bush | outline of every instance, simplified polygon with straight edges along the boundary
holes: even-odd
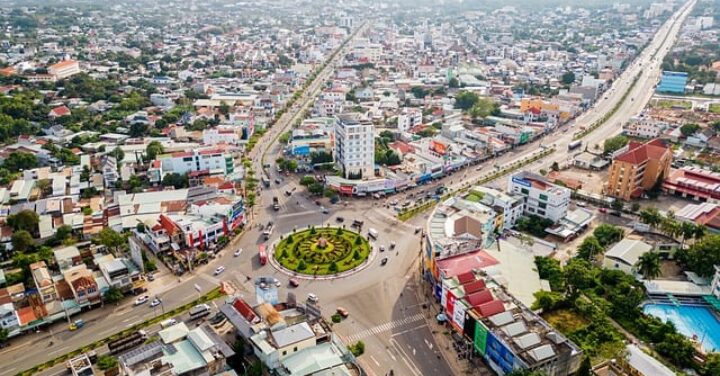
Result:
[[[117,359],[113,356],[109,355],[102,355],[97,358],[97,365],[100,370],[109,370],[114,368],[117,367],[118,363]]]
[[[331,319],[333,323],[340,323],[342,320],[342,316],[336,313],[331,316]]]
[[[364,342],[360,341],[359,341],[353,345],[350,346],[350,351],[356,358],[364,353],[365,347]]]

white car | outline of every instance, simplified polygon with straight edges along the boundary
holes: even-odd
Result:
[[[225,271],[225,267],[224,266],[220,266],[216,268],[214,272],[214,275],[218,275]]]
[[[149,300],[149,296],[145,295],[140,297],[139,297],[135,300],[134,305],[139,306],[137,305],[141,305],[145,303]]]
[[[235,256],[233,257],[237,257],[240,256],[243,251],[242,247],[241,249],[240,247],[239,249],[235,251],[233,255]]]
[[[161,302],[157,297],[150,302],[150,308],[155,307],[161,304]]]
[[[319,302],[319,298],[313,293],[309,293],[307,296],[308,301],[310,301],[314,303],[318,303]]]

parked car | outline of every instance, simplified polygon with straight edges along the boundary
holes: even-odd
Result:
[[[344,222],[344,218],[340,216],[338,216],[337,218],[336,216],[336,221],[341,223]]]
[[[597,209],[599,210],[598,211],[601,213],[607,213],[607,209],[602,207]]]
[[[161,328],[165,329],[166,328],[174,325],[177,324],[177,320],[173,318],[170,318],[160,323]]]
[[[385,246],[384,245],[380,245],[379,247],[379,251],[382,252],[386,251],[385,250]]]
[[[235,251],[233,255],[235,256],[233,257],[237,257],[241,255],[243,250],[244,249],[240,248],[239,249]]]
[[[338,306],[336,310],[338,314],[342,316],[343,318],[347,318],[349,315],[349,311],[343,307]]]
[[[290,278],[289,280],[289,284],[293,287],[298,287],[300,283],[298,279],[296,278]]]
[[[364,223],[364,221],[360,220],[353,220],[352,225],[354,227],[362,227]]]
[[[219,312],[209,320],[210,324],[215,325],[217,325],[223,322],[226,318],[224,314],[221,312]]]
[[[391,241],[390,246],[391,251],[393,249],[395,249],[396,245],[395,241]]]
[[[152,274],[147,274],[146,278],[147,278],[148,281],[154,281],[155,279],[154,275]]]
[[[145,303],[148,302],[149,298],[149,296],[145,295],[139,297],[135,300],[134,305],[137,306]]]
[[[383,266],[387,264],[388,260],[387,256],[386,258],[385,256],[381,261],[381,266]]]
[[[314,303],[318,303],[319,302],[319,298],[313,293],[309,293],[307,296],[307,300]]]
[[[215,275],[217,276],[218,275],[225,271],[225,267],[224,266],[220,266],[215,269],[214,274]]]
[[[324,214],[328,214],[329,212],[329,210],[327,208],[323,207],[321,207],[321,212]]]

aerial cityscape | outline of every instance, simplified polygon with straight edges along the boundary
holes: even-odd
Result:
[[[445,376],[458,375],[565,376],[720,376],[720,0],[439,0],[258,0],[4,0],[0,8],[0,376],[200,376]]]

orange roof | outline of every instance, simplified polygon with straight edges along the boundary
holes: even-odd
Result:
[[[66,68],[72,65],[77,64],[77,61],[73,60],[66,60],[57,63],[50,66],[49,69],[61,69]]]
[[[628,150],[624,153],[616,157],[615,160],[637,165],[641,164],[649,160],[660,160],[669,150],[669,148],[665,146],[662,140],[658,139],[654,139],[644,144],[638,142],[632,141],[628,144]]]
[[[7,68],[0,69],[0,75],[5,76],[9,76],[15,74],[16,72],[15,68],[11,67],[5,67]]]
[[[37,318],[34,311],[31,307],[24,307],[17,310],[17,314],[19,318],[21,326],[27,325],[28,324],[36,320],[37,320]]]

